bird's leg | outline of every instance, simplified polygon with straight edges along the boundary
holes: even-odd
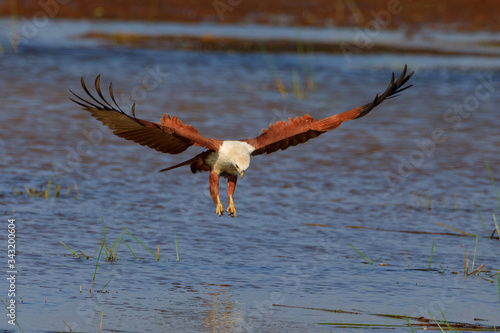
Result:
[[[229,175],[228,178],[228,201],[229,205],[227,209],[227,212],[229,216],[235,217],[236,215],[236,210],[234,205],[233,198],[232,199],[235,190],[237,179],[237,175]]]
[[[220,217],[223,213],[223,207],[220,200],[219,195],[219,174],[212,170],[210,171],[209,182],[210,193],[214,203],[217,205],[216,212]]]

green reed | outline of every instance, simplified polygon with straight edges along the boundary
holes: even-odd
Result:
[[[373,262],[368,258],[364,255],[352,245],[350,243],[346,243],[351,247],[359,254],[367,260],[373,265]]]

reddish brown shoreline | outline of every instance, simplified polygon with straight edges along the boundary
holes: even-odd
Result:
[[[172,0],[166,1],[156,0],[132,1],[118,0],[109,0],[105,2],[94,0],[81,1],[55,0],[34,1],[30,0],[11,0],[0,3],[0,16],[30,17],[42,16],[73,19],[94,18],[129,20],[232,23],[258,23],[284,25],[319,26],[335,25],[340,26],[365,27],[373,21],[375,15],[383,15],[389,13],[389,8],[398,8],[397,13],[392,13],[383,28],[392,29],[403,28],[409,30],[417,30],[423,27],[445,29],[452,29],[460,31],[500,31],[500,1],[492,0],[477,2],[466,0],[441,1],[427,0],[302,0],[295,1],[275,0]]]
[[[77,37],[82,38],[100,39],[104,44],[115,45],[122,45],[130,47],[134,47],[158,49],[178,49],[194,51],[257,52],[268,52],[272,53],[283,52],[298,52],[302,48],[306,52],[318,52],[334,54],[344,54],[347,52],[354,54],[366,54],[387,53],[410,54],[449,55],[471,55],[487,57],[498,57],[498,53],[491,53],[469,50],[440,50],[435,48],[411,47],[406,47],[395,44],[374,44],[368,48],[358,47],[354,44],[350,43],[334,42],[315,42],[306,40],[300,41],[300,48],[299,46],[299,41],[283,39],[263,39],[257,40],[226,37],[218,37],[210,35],[198,36],[155,36],[125,33],[113,33],[91,32]]]

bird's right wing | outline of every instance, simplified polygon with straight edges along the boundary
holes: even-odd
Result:
[[[85,92],[91,100],[82,98],[70,90],[77,99],[69,98],[74,102],[80,105],[94,117],[110,128],[114,134],[125,139],[133,141],[164,153],[173,154],[178,154],[184,151],[192,145],[201,146],[211,150],[218,151],[222,143],[220,140],[203,137],[193,126],[184,124],[175,116],[171,118],[169,115],[165,114],[160,123],[156,123],[140,119],[135,117],[135,103],[132,107],[132,117],[123,112],[116,102],[113,94],[112,83],[109,87],[109,93],[114,106],[109,103],[104,97],[100,88],[100,74],[95,79],[95,86],[99,99],[95,97],[88,90],[82,76],[81,83]]]
[[[335,129],[343,122],[362,117],[369,113],[375,107],[385,100],[396,96],[401,92],[411,87],[411,85],[403,87],[406,82],[411,78],[413,72],[407,75],[407,65],[396,82],[393,72],[391,81],[386,90],[380,95],[377,94],[373,101],[366,104],[348,111],[321,119],[316,120],[307,114],[301,117],[297,117],[293,119],[289,118],[288,122],[284,121],[279,121],[271,125],[268,130],[264,129],[261,135],[255,138],[242,140],[253,146],[255,149],[252,155],[269,154],[279,150],[284,150],[292,146],[303,143],[328,131]]]

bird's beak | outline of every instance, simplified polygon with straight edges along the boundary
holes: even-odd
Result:
[[[240,173],[241,179],[242,179],[245,173],[245,171],[241,171]]]

